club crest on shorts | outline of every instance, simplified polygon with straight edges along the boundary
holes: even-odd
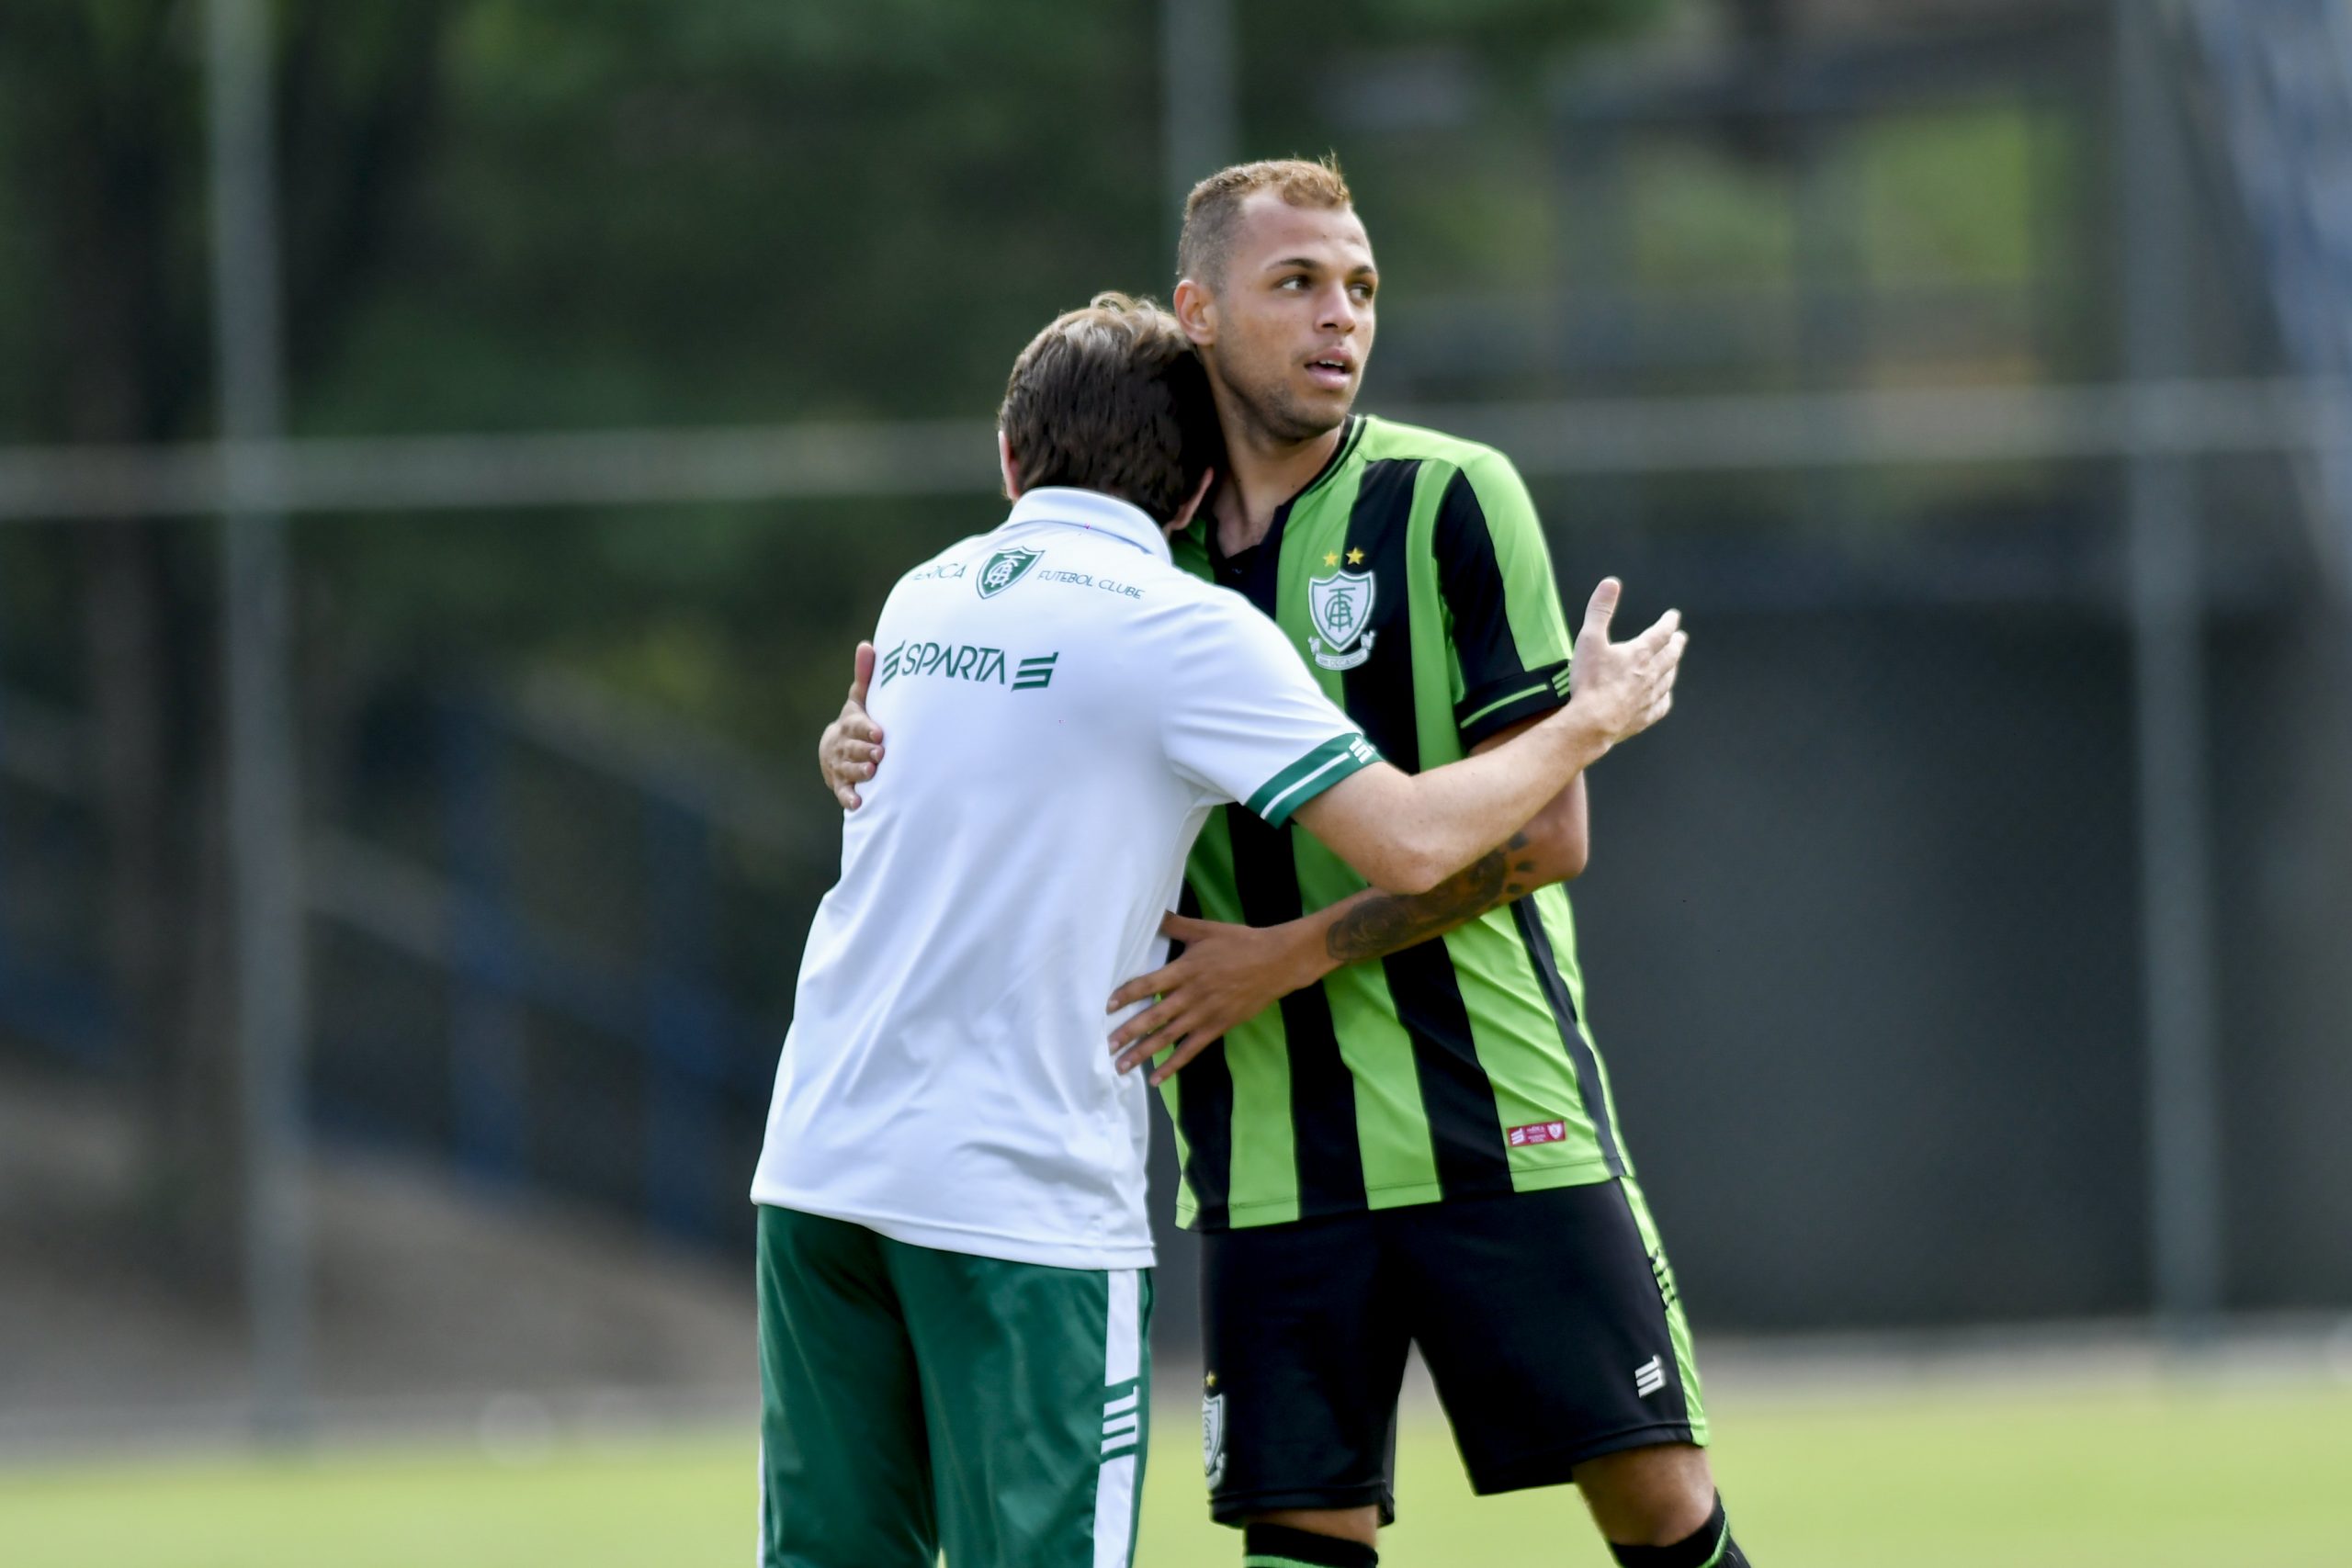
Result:
[[[1370,658],[1376,634],[1368,630],[1376,596],[1376,584],[1372,571],[1337,571],[1329,576],[1310,580],[1308,586],[1309,616],[1317,636],[1309,638],[1309,650],[1317,665],[1329,670],[1347,670],[1360,666]]]
[[[977,592],[984,599],[991,598],[1017,583],[1042,557],[1043,551],[1020,547],[1013,547],[996,552],[987,559],[976,581]]]
[[[1202,1407],[1204,1464],[1207,1485],[1213,1489],[1221,1484],[1225,1475],[1227,1457],[1226,1394],[1204,1392]],[[1215,1380],[1213,1375],[1209,1380],[1209,1387],[1214,1388]]]

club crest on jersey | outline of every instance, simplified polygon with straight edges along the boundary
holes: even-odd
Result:
[[[1207,1485],[1213,1489],[1222,1483],[1226,1468],[1227,1450],[1226,1397],[1223,1393],[1205,1393],[1203,1401],[1203,1456]]]
[[[1371,571],[1340,571],[1308,581],[1309,617],[1317,635],[1309,638],[1309,652],[1320,668],[1338,671],[1357,668],[1370,658],[1377,633],[1368,630],[1376,595],[1375,581]]]
[[[1043,551],[1015,547],[999,551],[989,558],[977,579],[976,586],[980,598],[990,598],[1016,584],[1042,557]]]

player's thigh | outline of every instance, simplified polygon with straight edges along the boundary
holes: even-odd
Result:
[[[1390,1243],[1407,1269],[1412,1327],[1455,1433],[1474,1489],[1482,1494],[1569,1483],[1577,1465],[1602,1455],[1661,1445],[1704,1444],[1705,1424],[1690,1345],[1670,1269],[1630,1181],[1611,1180],[1588,1186],[1443,1203],[1397,1215],[1404,1228]]]
[[[1125,1568],[1132,1561],[1148,1435],[1148,1337],[1153,1286],[1149,1269],[1078,1270],[1005,1261],[892,1243],[889,1261],[916,1349],[934,1465],[942,1540],[950,1563],[1000,1563],[1025,1568]]]
[[[888,1278],[882,1238],[857,1224],[763,1205],[758,1209],[757,1285],[762,1403],[760,1450],[760,1563],[763,1568],[934,1568],[938,1546],[931,1464],[914,1355]]]
[[[1202,1240],[1204,1368],[1204,1444],[1213,1513],[1227,1524],[1286,1511],[1377,1508],[1384,1519],[1394,1518],[1394,1423],[1408,1340],[1395,1292],[1384,1282],[1374,1215],[1361,1213],[1204,1234]]]

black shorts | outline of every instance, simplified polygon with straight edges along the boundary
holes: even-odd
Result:
[[[1204,1235],[1204,1450],[1214,1517],[1231,1525],[1269,1510],[1378,1507],[1393,1521],[1396,1414],[1409,1345],[1419,1345],[1478,1495],[1569,1483],[1574,1466],[1600,1455],[1650,1445],[1706,1442],[1706,1426],[1685,1322],[1664,1254],[1636,1184],[1626,1179],[1539,1192],[1446,1201]]]

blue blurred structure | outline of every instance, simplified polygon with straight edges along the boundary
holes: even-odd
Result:
[[[102,977],[106,969],[97,953],[58,941],[59,920],[33,920],[18,911],[22,905],[62,902],[65,888],[92,885],[97,870],[90,844],[64,824],[62,810],[47,809],[61,803],[60,748],[53,744],[54,720],[44,726],[30,705],[0,684],[0,802],[12,787],[38,807],[23,816],[42,824],[40,833],[13,833],[9,812],[0,811],[0,1029],[36,1041],[81,1070],[102,1073],[119,1066],[118,1028]],[[39,727],[51,731],[52,744],[35,754],[25,735]]]
[[[2209,122],[2205,142],[2220,154],[2223,177],[2244,204],[2248,233],[2284,353],[2294,367],[2315,377],[2352,378],[2352,13],[2335,0],[2191,0],[2183,12],[2198,100]],[[2319,459],[2326,508],[2335,524],[2331,566],[2352,586],[2352,452],[2339,447]]]
[[[441,768],[454,899],[447,957],[455,991],[450,1041],[456,1140],[460,1156],[474,1176],[493,1182],[521,1180],[526,1170],[527,1093],[522,1009],[528,998],[528,967],[510,902],[504,835],[500,820],[499,778],[484,718],[476,706],[452,704],[444,721]]]
[[[718,865],[729,825],[676,777],[632,777],[608,758],[594,763],[606,862],[588,873],[637,905],[637,940],[622,943],[586,939],[525,897],[514,859],[532,836],[518,821],[514,773],[558,742],[550,726],[475,695],[439,700],[437,778],[447,861],[437,962],[448,992],[450,1145],[468,1172],[491,1186],[561,1180],[560,1172],[617,1164],[635,1168],[634,1199],[655,1229],[686,1238],[735,1236],[745,1223],[740,1153],[749,1138],[741,1108],[763,1101],[783,1031],[777,996],[730,991],[714,964],[715,935],[725,897]],[[613,1142],[613,1149],[568,1149],[560,1106],[581,1107],[560,1083],[571,1061],[535,1039],[553,1029],[586,1036],[625,1055],[628,1068],[611,1080],[621,1103],[589,1107],[582,1120],[591,1139]],[[389,940],[392,929],[368,918],[364,899],[347,903],[342,916],[353,934]],[[322,1041],[322,1065],[331,1072],[336,1048]],[[610,1168],[590,1184],[610,1197]]]
[[[588,762],[622,816],[638,819],[609,833],[612,860],[594,874],[643,900],[642,943],[601,945],[525,907],[513,862],[522,842],[509,782],[518,766],[582,734],[477,693],[421,699],[402,694],[392,699],[437,710],[430,787],[441,822],[442,853],[421,863],[330,829],[312,838],[313,958],[345,984],[325,988],[310,1072],[317,1117],[367,1141],[442,1149],[486,1190],[520,1190],[598,1163],[598,1152],[571,1149],[551,1109],[563,1064],[532,1043],[551,1026],[577,1032],[628,1060],[610,1103],[590,1119],[598,1137],[616,1134],[634,1179],[634,1204],[661,1233],[698,1240],[736,1234],[744,1217],[741,1147],[756,1141],[741,1108],[763,1103],[783,1028],[776,991],[730,990],[716,968],[714,934],[727,894],[717,867],[730,825],[672,775],[632,777],[609,755]],[[130,1071],[99,976],[105,969],[93,938],[54,919],[28,920],[17,905],[57,886],[96,886],[102,869],[87,839],[59,829],[18,843],[0,814],[0,1028],[77,1070],[107,1077]],[[434,1006],[393,1022],[369,1014],[376,1002],[399,989],[387,966],[421,963],[437,997]],[[84,787],[78,779],[34,770],[0,745],[0,781],[55,808]],[[0,735],[27,700],[0,687]],[[421,1062],[447,1061],[438,1089],[419,1081]],[[446,1031],[446,1043],[417,1037],[424,1016]]]

